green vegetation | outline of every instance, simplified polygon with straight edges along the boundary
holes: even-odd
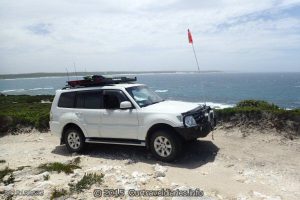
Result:
[[[102,174],[99,175],[95,173],[87,173],[76,183],[69,183],[69,193],[67,190],[63,189],[58,189],[56,188],[52,191],[50,199],[55,199],[60,197],[69,195],[75,193],[80,193],[91,188],[92,185],[96,184],[100,184],[104,181],[103,180],[104,175]]]
[[[50,198],[52,200],[60,197],[65,196],[68,194],[67,190],[63,189],[59,189],[55,188],[52,192]]]
[[[50,175],[48,174],[44,175],[43,174],[43,179],[46,181],[50,179]]]
[[[42,164],[37,168],[41,170],[41,172],[50,171],[48,172],[54,171],[59,172],[57,173],[63,172],[67,174],[73,173],[73,170],[81,168],[78,164],[70,163],[66,164],[58,162],[52,162],[54,163],[50,163]]]
[[[99,175],[95,173],[87,173],[89,174],[85,174],[82,179],[75,184],[69,184],[70,188],[70,192],[72,193],[74,192],[79,193],[86,189],[90,189],[93,184],[101,184],[103,180],[104,175],[102,174]]]
[[[81,157],[77,157],[75,158],[70,162],[75,165],[79,165],[81,161]]]
[[[271,104],[265,101],[257,100],[245,100],[238,103],[237,103],[236,107],[217,110],[216,111],[218,115],[219,119],[220,120],[227,121],[231,120],[229,119],[236,114],[243,114],[249,117],[253,117],[253,119],[261,119],[263,116],[263,114],[272,114],[273,117],[278,117],[284,119],[290,119],[292,120],[297,118],[300,117],[300,109],[288,110],[282,109],[277,106],[278,105]]]
[[[14,182],[14,177],[12,173],[14,170],[11,169],[7,167],[1,170],[0,171],[0,183],[5,183],[3,184],[8,185]],[[7,180],[3,180],[6,175],[9,175],[9,178]]]
[[[17,167],[16,171],[20,171],[24,169],[26,167],[32,167],[28,165],[24,166],[21,166]]]
[[[274,128],[279,131],[284,131],[290,134],[286,135],[291,139],[293,139],[293,136],[300,136],[300,109],[288,110],[282,109],[275,105],[269,103],[265,101],[253,100],[245,100],[238,103],[236,107],[223,109],[219,110],[216,110],[218,121],[223,122],[229,122],[235,125],[242,125],[247,126],[249,125],[264,129],[269,128]]]
[[[52,101],[54,96],[46,95],[33,96],[25,95],[10,95],[8,96],[0,95],[0,132],[4,133],[8,131],[13,132],[17,131],[18,127],[30,127],[38,129],[40,131],[44,131],[49,129],[49,115],[51,104],[49,103],[41,103],[41,101]]]
[[[12,183],[14,183],[15,178],[13,174],[11,173],[10,172],[8,179],[7,180],[3,180],[4,185],[8,185]]]

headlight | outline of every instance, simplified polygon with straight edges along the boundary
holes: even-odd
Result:
[[[189,115],[190,116],[186,116],[184,122],[187,127],[190,127],[197,126],[197,124],[193,116]]]

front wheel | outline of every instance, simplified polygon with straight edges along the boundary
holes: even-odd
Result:
[[[85,144],[85,140],[83,135],[81,131],[78,129],[75,128],[71,128],[67,130],[65,134],[65,140],[66,146],[70,152],[81,152],[83,149]]]
[[[156,132],[151,136],[150,141],[150,149],[153,155],[159,160],[169,162],[175,160],[176,157],[181,153],[182,147],[182,142],[178,136],[174,132],[167,130],[160,130]]]

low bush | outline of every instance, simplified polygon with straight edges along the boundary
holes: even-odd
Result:
[[[244,100],[237,103],[236,107],[239,108],[257,108],[265,110],[278,110],[279,108],[278,106],[272,103],[269,103],[265,101],[259,100]]]
[[[66,196],[68,194],[67,190],[63,189],[59,189],[55,188],[52,192],[50,198],[51,200],[56,199],[60,197]]]
[[[50,179],[50,175],[48,174],[44,175],[43,174],[43,179],[46,181]]]
[[[271,103],[265,101],[255,100],[245,100],[238,103],[236,107],[228,108],[217,110],[215,110],[219,122],[229,122],[233,124],[233,125],[237,124],[241,124],[245,126],[250,125],[248,124],[254,125],[260,128],[274,128],[279,131],[289,132],[288,137],[294,138],[290,135],[296,136],[300,136],[300,109],[289,110],[283,109]]]
[[[238,103],[237,103],[236,107],[222,109],[216,110],[219,120],[224,120],[226,121],[231,119],[229,118],[237,114],[242,114],[248,117],[255,119],[261,119],[263,116],[263,114],[270,114],[276,117],[290,119],[292,120],[297,119],[300,117],[300,109],[288,110],[282,109],[276,105],[269,103],[265,101],[257,100],[245,100]]]
[[[12,173],[14,170],[7,167],[3,168],[5,169],[0,170],[0,183],[5,183],[3,184],[7,185],[14,182],[14,177]],[[7,180],[3,180],[6,175],[9,175],[9,178]]]
[[[103,180],[104,175],[102,174],[99,175],[95,173],[88,173],[84,175],[82,179],[75,184],[69,184],[70,188],[70,192],[72,193],[76,192],[77,193],[83,192],[83,190],[90,189],[93,184],[101,184]]]
[[[63,172],[67,174],[74,173],[72,172],[74,171],[72,170],[82,168],[76,164],[72,163],[65,164],[63,163],[58,162],[54,162],[52,163],[48,163],[42,164],[37,168],[41,170],[41,172],[50,171],[48,172],[54,171],[59,172],[57,173]]]
[[[29,127],[38,129],[40,131],[45,131],[49,129],[49,116],[51,105],[50,103],[42,103],[42,101],[52,102],[54,96],[46,95],[31,96],[27,95],[10,95],[6,96],[0,95],[0,132],[4,133],[8,131],[14,132],[18,130],[19,127]]]

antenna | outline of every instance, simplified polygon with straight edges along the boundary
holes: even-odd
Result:
[[[66,69],[68,80],[69,82],[70,80],[69,79],[69,75],[67,67]]]
[[[86,66],[85,69],[85,75],[87,76]]]
[[[78,79],[77,75],[75,61],[74,63],[74,67],[76,79]]]

